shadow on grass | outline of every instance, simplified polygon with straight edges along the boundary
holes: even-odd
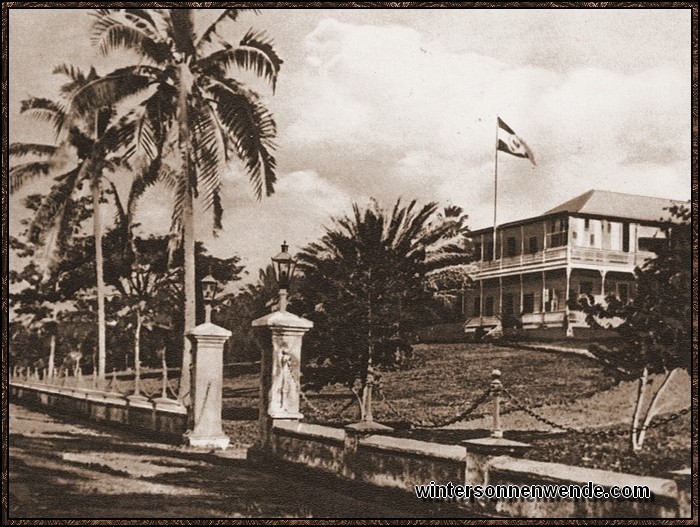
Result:
[[[222,409],[222,419],[236,421],[256,421],[258,418],[259,412],[258,408],[244,407],[240,407],[236,406],[230,407],[227,406]]]

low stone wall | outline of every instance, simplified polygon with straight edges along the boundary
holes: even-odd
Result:
[[[498,453],[498,447],[483,448],[479,445],[445,445],[379,435],[361,435],[335,428],[289,421],[275,423],[270,435],[270,442],[265,449],[267,459],[282,461],[354,481],[415,493],[414,485],[434,483],[444,485],[450,482],[456,485],[573,485],[584,486],[591,482],[608,490],[611,486],[648,486],[653,498],[643,501],[575,499],[456,500],[455,504],[468,517],[480,516],[522,518],[613,518],[618,517],[675,518],[688,516],[690,510],[689,495],[682,485],[671,479],[646,477],[522,459]]]
[[[36,383],[11,381],[10,386],[10,396],[14,402],[46,406],[63,413],[126,426],[161,435],[181,438],[187,429],[187,413],[185,408],[174,401],[129,398],[117,393],[104,392],[90,389],[53,386]]]

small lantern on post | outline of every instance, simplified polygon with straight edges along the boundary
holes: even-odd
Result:
[[[211,316],[212,304],[216,293],[217,281],[212,275],[208,275],[200,281],[201,283],[203,297],[205,305],[205,321],[210,324],[211,321]]]
[[[289,247],[285,240],[281,246],[281,252],[272,259],[275,269],[279,286],[279,311],[286,312],[288,291],[294,271],[296,265],[296,261],[292,257],[287,251]]]

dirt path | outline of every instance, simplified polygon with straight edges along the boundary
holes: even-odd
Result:
[[[12,403],[9,409],[10,422],[9,503],[9,517],[13,519],[34,518],[269,518],[292,517],[365,518],[427,517],[416,509],[405,508],[384,498],[378,499],[370,488],[350,490],[327,479],[322,482],[253,464],[243,459],[214,459],[207,454],[186,453],[181,447],[146,442],[115,430],[68,422]]]

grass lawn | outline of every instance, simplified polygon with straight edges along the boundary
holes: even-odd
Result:
[[[418,439],[455,444],[464,439],[488,435],[491,424],[491,403],[487,402],[478,407],[468,418],[445,429],[413,428],[409,424],[439,424],[457,415],[479,397],[489,386],[492,369],[500,369],[503,386],[530,408],[556,423],[584,430],[625,430],[628,426],[636,385],[629,383],[617,384],[614,378],[592,359],[575,355],[503,347],[480,344],[421,344],[415,346],[412,367],[406,370],[382,372],[380,382],[387,402],[375,394],[373,410],[375,420],[395,427],[397,435]],[[649,432],[644,452],[635,455],[628,451],[628,436],[594,437],[554,430],[520,411],[507,401],[503,405],[503,424],[507,437],[531,443],[534,447],[526,458],[642,474],[657,475],[690,465],[691,428],[689,415]],[[223,416],[226,431],[238,446],[253,443],[257,435],[258,374],[246,374],[225,379]],[[308,392],[300,404],[306,421],[339,426],[359,420],[359,410],[348,387],[336,385],[324,388],[320,393]],[[688,405],[690,388],[688,377],[683,376],[669,398],[672,404],[663,410],[671,413]]]

